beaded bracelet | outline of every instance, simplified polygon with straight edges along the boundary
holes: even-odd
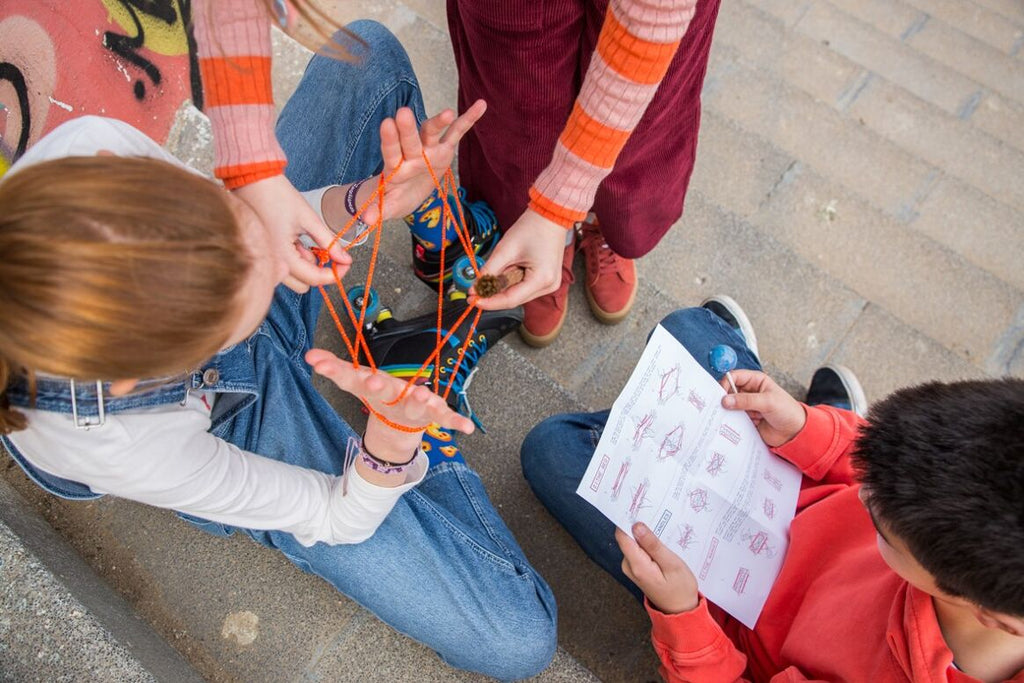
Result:
[[[371,454],[366,448],[364,438],[360,440],[359,449],[361,462],[375,471],[384,474],[402,473],[413,464],[418,454],[418,450],[408,462],[400,463],[394,463],[379,458]]]

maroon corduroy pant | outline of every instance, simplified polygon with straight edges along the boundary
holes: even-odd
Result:
[[[558,137],[566,124],[595,45],[607,8],[607,0],[447,0],[448,19],[459,78],[459,111],[481,98],[489,104],[486,114],[459,143],[459,176],[471,199],[484,199],[493,207],[503,230],[509,228],[527,207],[529,187],[550,162]],[[627,142],[612,171],[599,187],[593,208],[609,246],[622,257],[638,258],[651,250],[680,216],[694,163],[700,118],[700,98],[719,0],[698,0],[696,12],[677,54],[646,113]]]

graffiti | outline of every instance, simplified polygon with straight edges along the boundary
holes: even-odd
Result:
[[[27,148],[29,138],[31,122],[29,99],[26,82],[20,70],[13,64],[2,62],[0,66],[0,82],[8,82],[13,88],[17,100],[18,108],[16,113],[20,113],[20,131],[17,143],[13,150],[0,148],[0,153],[5,159],[14,160],[21,156]],[[8,125],[5,119],[4,131],[0,131],[0,142],[3,142],[4,137],[3,133],[7,130]],[[4,107],[8,113],[12,110],[10,106]]]
[[[85,115],[110,116],[127,122],[158,142],[165,142],[179,107],[189,98],[199,107],[203,99],[196,46],[190,28],[193,0],[89,0],[85,3],[62,0],[3,0],[0,4],[0,153],[7,163],[16,159],[42,136],[68,120]]]
[[[121,34],[114,31],[104,31],[102,44],[109,50],[141,70],[154,86],[160,86],[162,79],[162,73],[155,63],[141,54],[141,49],[147,45],[147,34],[144,19],[159,22],[167,29],[180,26],[187,43],[189,57],[190,79],[193,101],[199,109],[202,105],[202,91],[193,35],[184,27],[191,14],[191,0],[115,0],[112,4],[118,5],[127,16],[130,23],[131,34]],[[139,100],[145,99],[146,83],[140,78],[132,86],[134,96]]]

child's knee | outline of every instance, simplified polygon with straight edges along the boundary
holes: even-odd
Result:
[[[559,459],[559,454],[563,449],[560,444],[564,445],[568,432],[572,427],[570,423],[570,416],[566,414],[559,414],[547,418],[538,424],[526,435],[521,447],[521,462],[524,475],[528,481],[535,481],[535,476],[551,469]]]
[[[353,50],[358,57],[376,61],[385,60],[389,63],[397,61],[410,64],[407,53],[399,40],[387,27],[377,21],[362,19],[347,24],[345,28],[366,42],[366,47],[354,46]],[[353,41],[341,32],[334,35],[343,45],[351,45]]]

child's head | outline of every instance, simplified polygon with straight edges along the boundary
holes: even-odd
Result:
[[[100,156],[68,158],[34,164],[4,179],[0,188],[0,391],[15,374],[40,372],[84,380],[118,380],[172,375],[186,371],[214,354],[235,336],[249,296],[242,288],[252,284],[256,248],[240,226],[246,211],[218,185],[180,168],[154,159]],[[0,408],[0,432],[24,426],[20,416]],[[272,286],[253,295],[268,304]]]
[[[939,591],[946,596],[960,599],[987,612],[1024,618],[1024,379],[933,383],[900,390],[873,407],[853,457],[864,486],[862,495],[883,537],[880,543],[883,556],[898,573],[928,592]],[[916,569],[919,581],[910,576]]]

